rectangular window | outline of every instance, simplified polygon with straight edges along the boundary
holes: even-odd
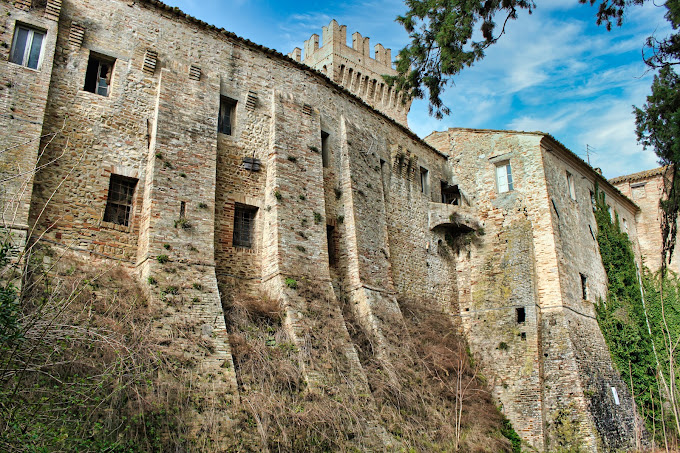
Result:
[[[134,191],[138,180],[137,179],[114,174],[111,174],[107,202],[103,220],[112,223],[125,226],[129,225],[133,204]]]
[[[179,216],[180,220],[185,219],[186,219],[186,203],[185,201],[181,201],[180,204],[180,214]]]
[[[631,187],[631,195],[633,199],[635,199],[644,198],[646,194],[646,189],[645,187],[646,183],[638,183],[636,184],[632,184]]]
[[[256,207],[240,205],[236,205],[234,215],[233,246],[249,248],[253,247],[255,219],[257,211]]]
[[[459,205],[462,197],[459,189],[458,185],[450,186],[446,181],[441,181],[441,191],[442,203],[455,205]]]
[[[513,186],[513,182],[511,170],[511,166],[509,162],[505,162],[496,166],[496,180],[498,192],[502,193],[514,190]]]
[[[25,26],[17,25],[15,31],[13,42],[10,54],[10,62],[18,64],[33,69],[38,69],[41,62],[43,44],[45,36],[45,32],[39,31]]]
[[[627,233],[628,231],[628,224],[626,219],[624,217],[622,220],[623,230],[623,232]]]
[[[525,307],[518,307],[520,308],[516,308],[516,322],[519,323],[524,323],[526,319]]]
[[[582,299],[584,300],[588,300],[587,282],[587,278],[584,274],[580,274],[582,293]]]
[[[334,228],[331,224],[326,226],[327,236],[327,247],[329,259],[329,263],[332,267],[336,264],[337,260],[336,255],[334,235]]]
[[[569,172],[567,170],[566,175],[569,194],[572,200],[576,200],[575,188],[573,175]]]
[[[420,180],[421,192],[427,194],[429,191],[429,182],[428,180],[429,176],[429,172],[426,168],[420,167]]]
[[[330,157],[329,138],[329,134],[323,131],[321,132],[322,154],[322,166],[325,168],[329,167],[330,163]]]
[[[104,96],[109,96],[112,75],[115,59],[90,53],[86,74],[84,87],[84,91],[86,91]]]
[[[227,135],[232,135],[234,126],[235,116],[237,101],[221,95],[220,100],[220,108],[218,122],[218,132]]]

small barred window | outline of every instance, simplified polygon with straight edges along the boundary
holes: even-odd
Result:
[[[133,205],[134,192],[138,179],[112,174],[110,180],[107,202],[104,217],[104,221],[125,226],[129,226]]]

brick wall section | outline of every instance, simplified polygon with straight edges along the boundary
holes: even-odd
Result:
[[[461,312],[471,344],[479,351],[495,382],[494,390],[503,403],[504,409],[523,437],[539,448],[552,449],[565,442],[561,426],[567,422],[576,428],[576,436],[566,442],[584,445],[591,449],[630,447],[634,441],[632,400],[612,363],[608,350],[594,318],[593,302],[606,294],[606,276],[599,257],[596,241],[590,233],[597,234],[590,198],[596,180],[615,211],[631,225],[631,237],[635,242],[634,217],[636,207],[552,139],[539,134],[455,129],[431,135],[427,140],[442,150],[449,149],[455,179],[471,197],[472,209],[478,214],[486,233],[480,246],[473,248],[467,267],[459,264],[459,288]],[[514,182],[514,191],[498,194],[495,187],[495,164],[510,161]],[[587,275],[590,301],[582,300],[580,274]],[[567,170],[575,179],[576,200],[571,199],[566,181]],[[525,325],[517,325],[515,308],[524,306],[526,315]],[[609,386],[620,388],[621,406],[614,405]],[[613,413],[617,423],[606,422]]]
[[[451,183],[456,183],[469,200],[471,210],[477,214],[484,230],[480,243],[472,246],[458,262],[458,289],[461,320],[473,352],[479,355],[485,375],[489,378],[495,396],[501,403],[504,411],[522,438],[541,451],[545,448],[546,435],[544,426],[548,404],[544,399],[541,357],[540,313],[538,309],[541,293],[550,292],[550,283],[541,281],[541,277],[553,280],[557,276],[545,269],[554,258],[550,246],[550,235],[536,231],[542,221],[549,233],[550,224],[545,222],[546,212],[532,208],[545,198],[545,187],[542,183],[540,160],[530,158],[535,151],[539,138],[519,137],[506,134],[479,134],[450,131],[431,135],[426,140],[441,150],[450,153]],[[515,191],[502,194],[496,193],[494,161],[511,161],[513,176],[516,182]],[[524,308],[526,317],[523,325],[516,322],[516,308]],[[543,264],[536,262],[541,253]]]
[[[29,213],[35,169],[40,150],[40,137],[42,132],[55,52],[58,23],[52,18],[45,17],[45,6],[32,8],[30,3],[7,1],[0,4],[0,126],[3,135],[0,145],[0,226],[10,229],[12,239],[19,251],[26,242],[29,225]],[[36,70],[9,62],[15,32],[17,25],[24,25],[47,33],[43,43],[41,62]]]
[[[639,206],[640,210],[635,219],[638,241],[643,264],[652,271],[659,270],[661,263],[662,238],[660,227],[661,212],[659,206],[659,202],[662,198],[663,192],[663,167],[656,169],[615,178],[611,180],[612,184]],[[677,247],[674,251],[669,269],[677,273],[680,272],[680,256]]]
[[[150,205],[148,227],[139,232],[147,245],[146,256],[140,253],[140,269],[142,278],[154,277],[159,283],[149,290],[160,316],[157,328],[166,335],[169,351],[182,350],[197,361],[199,381],[196,386],[204,396],[208,406],[216,408],[213,412],[202,413],[199,409],[196,417],[199,433],[216,436],[228,426],[230,405],[236,392],[236,381],[216,277],[214,261],[214,210],[217,152],[217,125],[215,120],[219,103],[219,78],[209,73],[200,81],[188,81],[188,68],[176,64],[160,70],[155,131],[153,145],[149,151],[155,161],[146,181],[147,188],[145,204]],[[213,343],[213,349],[198,349],[182,332],[200,336]],[[179,226],[181,203],[185,206],[185,217],[188,227]],[[163,264],[156,258],[161,255],[169,256],[169,262]],[[210,208],[198,207],[201,202],[206,203]],[[192,105],[194,109],[186,110],[185,105]]]
[[[575,159],[544,139],[542,150],[546,179],[551,201],[554,205],[551,211],[562,287],[563,320],[552,317],[568,334],[573,347],[574,355],[584,396],[571,399],[570,405],[581,399],[578,404],[587,409],[605,447],[613,450],[633,447],[631,441],[635,436],[634,402],[627,387],[612,362],[610,354],[596,320],[594,304],[606,298],[607,278],[601,260],[591,258],[600,256],[598,246],[590,231],[597,232],[590,193],[595,191],[594,172]],[[598,184],[598,190],[605,191],[605,199],[622,223],[625,218],[632,242],[636,243],[635,207],[605,184]],[[571,197],[567,182],[567,171],[571,174],[574,182],[575,198]],[[587,301],[582,297],[581,274],[587,278]],[[611,387],[616,387],[621,405],[615,404]],[[545,328],[549,333],[556,328],[549,325]],[[550,311],[546,306],[543,313]]]

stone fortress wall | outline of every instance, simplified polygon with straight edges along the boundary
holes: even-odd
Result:
[[[605,179],[548,134],[452,128],[444,132],[434,132],[424,140],[439,149],[447,150],[453,171],[452,181],[465,193],[484,227],[483,243],[472,251],[458,278],[460,311],[468,341],[493,372],[492,388],[511,420],[523,420],[520,435],[548,448],[556,448],[560,425],[565,423],[579,426],[579,442],[591,450],[624,448],[634,430],[633,402],[625,384],[612,365],[608,350],[596,321],[593,303],[606,295],[606,277],[595,237],[597,232],[590,192],[594,192],[596,184],[616,210],[631,221],[631,238],[635,243],[634,215],[638,208],[607,183]],[[501,193],[495,183],[496,168],[510,163],[514,185],[513,190]],[[616,403],[611,388],[616,387],[620,405]]]
[[[313,362],[305,369],[309,386],[333,383],[371,394],[340,309],[338,297],[349,297],[355,316],[385,362],[401,347],[397,331],[402,321],[398,300],[410,299],[440,309],[465,334],[505,412],[524,440],[542,452],[555,447],[565,420],[577,427],[578,441],[594,451],[633,445],[633,402],[613,365],[594,317],[593,302],[605,294],[606,280],[594,238],[596,230],[589,193],[597,183],[621,218],[627,219],[631,240],[636,241],[635,205],[561,144],[547,134],[451,129],[421,140],[405,126],[408,109],[378,86],[380,74],[391,68],[389,50],[376,45],[376,60],[368,56],[368,39],[356,34],[354,50],[344,44],[345,28],[333,21],[324,30],[322,47],[312,35],[301,64],[298,51],[290,58],[199,21],[155,0],[50,0],[43,7],[26,0],[0,4],[3,45],[0,49],[5,130],[1,145],[0,175],[16,179],[3,194],[3,212],[18,212],[10,226],[63,249],[126,266],[144,282],[158,316],[158,331],[168,336],[166,352],[181,351],[200,362],[204,394],[223,410],[202,424],[218,430],[230,427],[227,407],[239,398],[221,302],[241,292],[265,293],[281,303],[290,336],[302,346],[314,321],[308,289],[329,302],[328,326],[337,332],[353,374],[341,377]],[[45,34],[40,65],[34,70],[10,60],[16,32],[22,27]],[[188,328],[214,339],[214,351],[197,350],[178,333]],[[511,170],[514,188],[499,190],[498,168]],[[101,91],[89,85],[95,66],[99,71]],[[178,285],[177,294],[162,294],[168,285]],[[38,163],[35,178],[21,176]],[[616,404],[611,387],[619,390]]]
[[[616,187],[625,195],[636,203],[640,208],[635,220],[638,233],[638,241],[643,264],[652,271],[657,271],[661,265],[661,254],[662,240],[660,227],[661,213],[658,201],[663,198],[664,180],[666,167],[657,168],[611,179],[610,183]],[[680,257],[677,245],[672,255],[671,265],[667,269],[680,274]]]

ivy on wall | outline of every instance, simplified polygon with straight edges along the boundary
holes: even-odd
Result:
[[[669,371],[668,338],[677,339],[680,333],[679,281],[676,275],[667,275],[664,281],[663,305],[666,325],[663,320],[660,288],[661,280],[660,275],[653,275],[645,268],[639,280],[632,246],[627,234],[621,231],[618,216],[611,218],[605,199],[605,194],[596,189],[596,202],[595,216],[598,228],[597,239],[608,282],[607,300],[600,300],[596,306],[598,322],[613,359],[625,382],[630,386],[637,404],[639,414],[644,418],[647,430],[662,439],[664,422],[668,434],[678,437],[669,432],[675,424],[669,410],[662,411],[661,401],[667,399],[662,384],[663,378],[668,379]],[[640,285],[642,279],[642,292]]]

